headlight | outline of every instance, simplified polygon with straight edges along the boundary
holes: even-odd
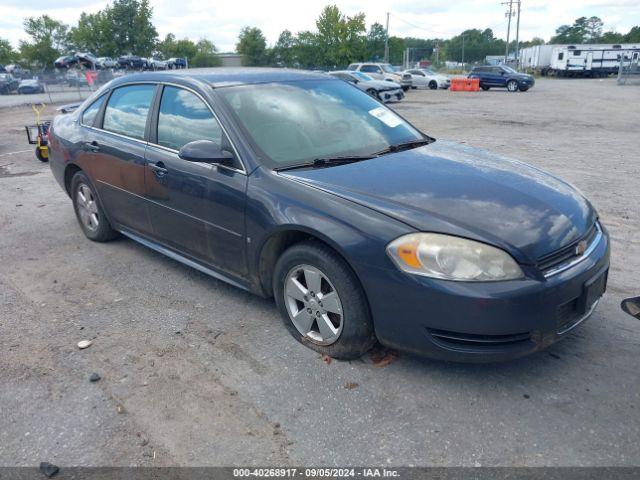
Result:
[[[405,272],[441,279],[457,281],[497,281],[518,279],[523,277],[522,271],[513,258],[503,250],[480,242],[449,235],[430,233],[415,233],[402,236],[390,243],[387,247],[387,252],[398,267]]]

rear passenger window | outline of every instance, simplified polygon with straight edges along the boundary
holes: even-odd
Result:
[[[187,90],[169,86],[164,86],[159,112],[158,120],[157,143],[162,146],[178,150],[187,143],[198,140],[211,140],[220,145],[222,141],[222,129],[208,107],[198,96]]]
[[[154,95],[155,85],[133,85],[117,88],[111,95],[108,101],[105,111],[103,125],[103,129],[116,133],[139,139],[144,139],[145,128],[147,119],[147,115]]]
[[[86,108],[82,114],[81,124],[88,126],[93,126],[95,119],[104,101],[105,95],[103,95],[93,102],[90,106]]]
[[[379,67],[374,65],[365,65],[360,68],[360,71],[364,72],[375,73],[379,73],[380,71]]]

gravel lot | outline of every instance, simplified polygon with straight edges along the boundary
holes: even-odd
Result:
[[[23,125],[34,121],[29,107],[0,108],[0,386],[0,466],[37,465],[41,460],[63,465],[347,465],[640,465],[640,324],[618,308],[622,297],[640,294],[640,200],[638,152],[640,86],[617,87],[614,80],[540,80],[530,92],[513,94],[498,90],[486,92],[411,91],[395,109],[429,134],[510,155],[553,172],[573,183],[593,201],[612,236],[613,248],[609,290],[592,318],[569,338],[536,355],[510,363],[487,365],[464,365],[436,362],[404,355],[381,369],[368,357],[360,361],[323,363],[321,357],[289,338],[273,304],[205,276],[125,239],[102,245],[86,240],[76,224],[71,202],[26,142]],[[78,351],[77,341],[93,338],[92,347]],[[88,381],[93,371],[103,376],[96,384]]]

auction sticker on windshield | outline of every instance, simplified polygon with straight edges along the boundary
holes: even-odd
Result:
[[[396,115],[387,109],[383,107],[379,107],[369,111],[368,113],[375,117],[389,127],[393,128],[401,124],[401,119]]]

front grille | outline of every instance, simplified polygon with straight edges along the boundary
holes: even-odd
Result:
[[[576,251],[576,248],[581,241],[586,240],[587,245],[590,246],[598,234],[598,229],[595,223],[584,236],[562,248],[539,258],[537,264],[538,268],[544,273],[545,273],[565,263],[567,263],[579,256]]]
[[[443,330],[430,329],[429,331],[432,337],[437,341],[448,346],[457,347],[491,348],[522,344],[529,341],[531,336],[530,332],[525,332],[516,334],[502,335],[483,335],[454,332]]]

